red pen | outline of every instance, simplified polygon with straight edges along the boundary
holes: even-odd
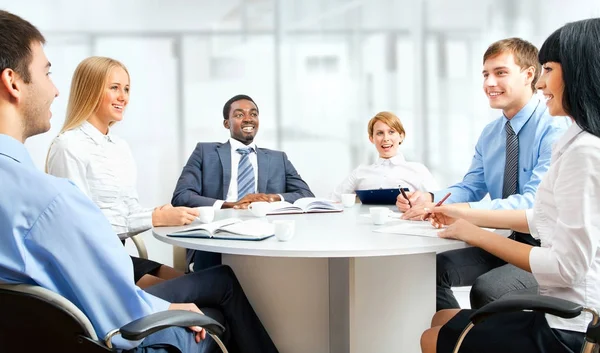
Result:
[[[451,193],[449,193],[443,197],[435,206],[436,207],[438,207],[442,205],[444,201],[446,201],[449,196],[450,198]],[[429,213],[425,214],[425,217],[424,215],[423,220],[427,220],[431,215],[430,211]]]
[[[410,208],[412,208],[412,205],[407,195],[404,190],[405,189],[400,186],[402,185],[400,185],[398,186],[400,191],[403,196],[408,202]]]

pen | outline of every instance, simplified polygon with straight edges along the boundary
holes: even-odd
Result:
[[[404,190],[401,186],[400,184],[399,187],[398,185],[400,191],[402,195],[408,202],[410,208],[412,208],[412,205],[407,195]]]
[[[446,199],[452,194],[450,192],[442,198],[435,206],[436,207],[437,207],[441,206]],[[423,218],[423,220],[427,220],[431,215],[431,212],[427,212]]]

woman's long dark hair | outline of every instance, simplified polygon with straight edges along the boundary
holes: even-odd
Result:
[[[540,49],[539,56],[540,63],[556,62],[561,64],[564,84],[563,101],[563,108],[583,130],[600,138],[600,18],[595,18],[569,23],[562,27],[549,36]]]

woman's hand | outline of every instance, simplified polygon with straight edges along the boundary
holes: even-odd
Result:
[[[441,228],[450,225],[454,223],[459,219],[464,218],[464,209],[459,207],[449,206],[441,206],[428,209],[430,208],[426,208],[424,210],[432,215],[429,216],[431,224],[436,228]]]
[[[442,230],[438,233],[439,237],[449,239],[454,239],[463,241],[470,244],[471,240],[481,232],[484,230],[463,219],[458,219],[446,228]]]
[[[189,224],[194,221],[199,214],[198,210],[194,208],[182,207],[174,207],[170,204],[166,204],[155,209],[152,214],[152,222],[153,226],[178,226],[185,225]]]

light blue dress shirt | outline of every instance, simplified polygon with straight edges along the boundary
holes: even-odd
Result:
[[[518,193],[502,200],[502,193],[504,174],[506,147],[506,138],[505,125],[508,120],[504,115],[487,125],[480,136],[475,148],[475,153],[469,170],[462,181],[446,189],[434,192],[434,203],[441,199],[449,192],[453,193],[445,203],[459,203],[468,202],[472,208],[483,209],[528,209],[533,207],[535,194],[543,176],[547,171],[550,164],[553,144],[560,138],[570,125],[568,117],[553,117],[548,114],[546,104],[536,96],[531,99],[511,120],[511,125],[519,139],[518,184]],[[491,200],[481,200],[489,193]]]
[[[24,145],[11,137],[0,134],[0,236],[0,281],[8,283],[22,283],[38,285],[60,294],[72,302],[88,316],[99,338],[103,338],[108,332],[140,317],[168,309],[169,303],[145,292],[134,284],[132,261],[108,221],[95,204],[74,185],[70,181],[47,175],[36,169]],[[135,347],[141,341],[127,341],[118,336],[113,339],[113,343],[117,348],[127,349]]]

